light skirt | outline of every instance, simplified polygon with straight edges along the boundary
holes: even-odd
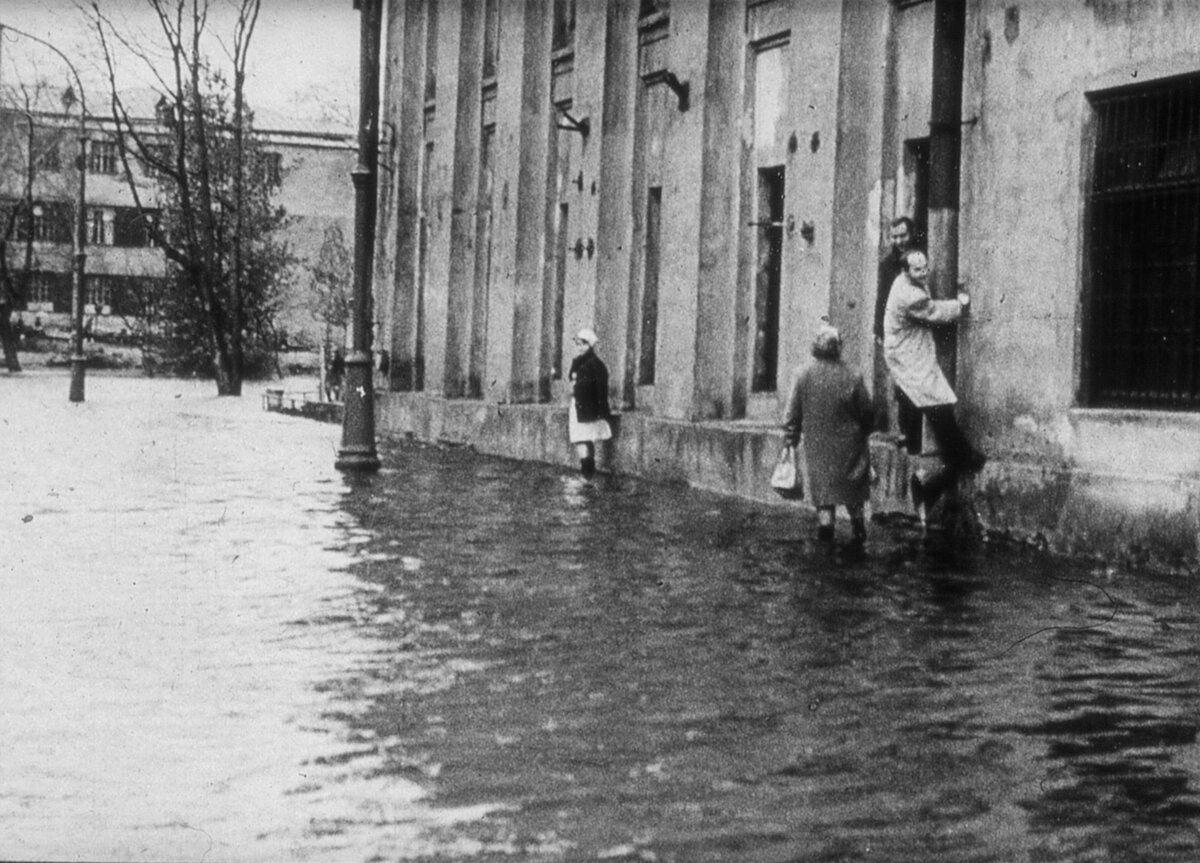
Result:
[[[579,422],[573,399],[569,405],[568,421],[569,442],[573,444],[588,442],[604,441],[612,438],[612,430],[606,419],[600,419],[589,422]]]

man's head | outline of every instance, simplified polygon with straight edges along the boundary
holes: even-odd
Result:
[[[915,225],[911,218],[903,215],[891,221],[889,229],[889,237],[893,250],[898,254],[902,254],[911,248],[915,240]]]
[[[924,286],[927,282],[929,270],[928,263],[925,253],[915,248],[904,253],[902,257],[903,267],[910,280],[916,284]]]
[[[840,331],[830,323],[827,318],[823,318],[822,323],[818,329],[810,351],[815,358],[835,360],[840,358],[842,345]]]

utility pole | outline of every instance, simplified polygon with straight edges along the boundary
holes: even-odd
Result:
[[[87,253],[86,192],[88,135],[86,127],[86,110],[81,88],[80,95],[80,120],[76,166],[78,176],[74,225],[72,285],[72,353],[70,359],[71,377],[70,381],[69,400],[75,404],[85,401],[85,381],[86,359],[83,346],[83,325]]]
[[[345,363],[345,381],[343,389],[343,436],[335,467],[344,471],[373,471],[381,467],[375,444],[372,345],[372,273],[375,233],[377,190],[379,83],[381,20],[381,0],[355,0],[354,7],[361,15],[359,132],[358,137],[358,162],[351,175],[355,191],[355,248],[350,351]]]

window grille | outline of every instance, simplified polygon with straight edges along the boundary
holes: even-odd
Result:
[[[1200,409],[1200,304],[1197,300],[1200,241],[1200,76],[1094,96],[1097,130],[1089,208],[1090,276],[1083,395],[1088,404],[1095,406],[1185,409]]]

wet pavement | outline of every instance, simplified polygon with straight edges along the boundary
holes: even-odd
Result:
[[[851,563],[813,547],[811,518],[799,512],[607,475],[588,486],[566,471],[415,443],[381,444],[381,474],[349,481],[332,468],[341,429],[261,411],[257,398],[217,399],[210,384],[91,376],[85,405],[66,403],[66,377],[49,373],[0,378],[0,859],[337,861],[434,860],[854,861],[1192,861],[1200,859],[1200,693],[1196,589],[1190,581],[1063,563],[1011,548],[923,544],[904,526],[873,526],[866,560]]]

